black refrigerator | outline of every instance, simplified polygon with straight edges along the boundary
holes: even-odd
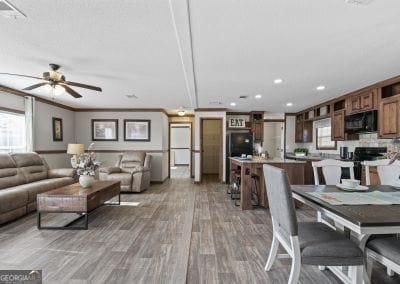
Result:
[[[226,141],[226,182],[229,182],[230,172],[230,162],[229,157],[240,157],[242,154],[251,155],[253,154],[253,138],[252,133],[236,132],[232,132],[227,134]]]

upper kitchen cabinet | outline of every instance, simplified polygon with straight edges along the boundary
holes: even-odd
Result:
[[[254,142],[259,143],[263,143],[264,131],[264,112],[251,112],[251,125],[253,136]]]
[[[397,138],[400,134],[400,82],[389,86],[383,87],[381,91],[379,103],[379,138]]]
[[[343,109],[344,110],[340,110],[333,112],[331,122],[331,137],[332,141],[340,141],[345,140],[345,129],[344,125],[345,115],[345,110]]]
[[[298,143],[303,143],[303,128],[304,118],[304,114],[300,114],[296,116],[295,136],[295,142]]]
[[[363,92],[350,95],[346,98],[346,114],[348,115],[356,113],[363,112],[375,109],[377,108],[377,106],[378,90],[375,88]]]
[[[314,112],[312,111],[307,111],[307,112],[299,114],[296,117],[295,141],[297,143],[311,143],[313,138],[313,120]]]

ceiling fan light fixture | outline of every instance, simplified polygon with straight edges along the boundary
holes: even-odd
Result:
[[[58,85],[53,86],[54,94],[55,96],[59,96],[65,93],[65,88],[63,86],[56,84]]]

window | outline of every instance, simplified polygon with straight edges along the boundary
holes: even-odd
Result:
[[[331,138],[331,126],[324,126],[322,127],[317,127],[316,130],[316,149],[319,150],[336,150],[337,148],[336,141],[332,141]]]
[[[0,152],[26,152],[26,139],[25,116],[22,114],[8,112],[4,112],[0,111]]]

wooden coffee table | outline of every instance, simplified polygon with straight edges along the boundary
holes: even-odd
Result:
[[[94,181],[92,187],[88,188],[82,188],[79,183],[77,183],[65,186],[37,195],[37,225],[38,229],[79,229],[88,230],[88,216],[90,212],[104,204],[113,197],[118,196],[118,203],[106,203],[112,205],[120,205],[120,181]],[[82,227],[70,227],[67,225],[62,227],[48,226],[41,226],[41,213],[76,213],[82,215],[77,219],[70,223],[72,223],[83,217],[85,220],[85,225]]]

